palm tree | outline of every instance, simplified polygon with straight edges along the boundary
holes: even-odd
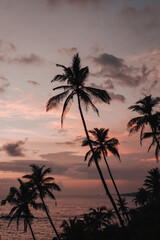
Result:
[[[142,187],[140,188],[139,188],[137,193],[135,195],[133,199],[133,202],[137,205],[135,206],[139,205],[142,206],[148,203],[149,199],[148,191],[144,188]]]
[[[55,199],[55,197],[52,192],[53,190],[60,191],[61,191],[60,187],[55,183],[54,182],[53,183],[54,179],[53,177],[46,177],[46,175],[51,173],[52,172],[51,168],[48,168],[44,169],[45,166],[39,167],[38,165],[32,164],[30,166],[32,170],[33,173],[32,174],[23,176],[23,178],[29,179],[29,183],[32,187],[32,188],[36,190],[39,195],[40,198],[44,207],[44,209],[51,225],[56,234],[57,238],[60,240],[59,234],[58,233],[55,227],[49,214],[49,212],[44,200],[45,197],[48,196],[52,199],[56,200]]]
[[[142,140],[145,139],[152,138],[152,141],[148,149],[148,153],[150,151],[151,147],[155,145],[156,143],[155,154],[157,160],[159,157],[160,149],[159,144],[160,146],[160,132],[155,132],[157,133],[153,134],[153,132],[147,132],[143,134],[142,139]],[[156,136],[157,140],[157,143],[154,137],[154,135]]]
[[[109,152],[115,156],[118,157],[119,161],[120,159],[121,161],[119,153],[117,149],[117,144],[118,146],[119,142],[116,138],[109,138],[108,135],[109,129],[99,128],[101,129],[95,128],[93,130],[89,130],[89,133],[91,133],[93,137],[93,139],[91,139],[92,144],[94,148],[94,152],[96,153],[97,159],[101,159],[101,156],[103,156],[105,162],[111,179],[115,189],[120,202],[122,202],[122,200],[119,192],[112,174],[107,160],[108,152]],[[86,161],[89,157],[88,166],[92,165],[91,164],[94,160],[93,155],[91,150],[90,150],[86,153],[84,161],[85,160]],[[83,140],[82,145],[83,146],[88,146],[89,144],[88,140],[87,138]],[[126,216],[128,220],[129,223],[130,221],[127,212],[123,209]]]
[[[105,227],[109,225],[109,220],[107,218],[107,208],[104,206],[100,207],[97,207],[97,209],[92,208],[88,209],[90,210],[89,215],[93,220],[94,218],[95,226],[96,224],[96,229],[100,231],[104,228],[102,227]]]
[[[125,197],[123,198],[121,198],[117,200],[117,206],[118,206],[120,211],[122,212],[123,216],[125,219],[126,220],[130,222],[130,220],[128,214],[129,207],[127,206],[128,204]]]
[[[57,64],[57,66],[63,68],[64,72],[63,74],[59,74],[55,76],[51,82],[56,81],[62,82],[62,83],[66,82],[66,85],[58,86],[60,87],[53,88],[53,91],[58,90],[64,90],[63,92],[52,97],[48,100],[46,108],[47,111],[55,107],[61,102],[65,99],[65,101],[63,107],[61,118],[61,125],[63,125],[63,120],[66,113],[69,108],[74,96],[77,95],[78,105],[85,133],[89,143],[90,148],[94,157],[94,161],[100,177],[106,193],[108,196],[114,208],[121,225],[124,226],[124,224],[116,205],[110,193],[97,160],[87,129],[87,127],[83,114],[81,105],[81,101],[87,109],[90,105],[96,113],[99,114],[98,110],[91,100],[91,96],[92,96],[96,98],[105,103],[109,104],[111,99],[107,92],[107,91],[91,87],[85,86],[86,81],[89,74],[89,68],[87,67],[81,68],[79,55],[78,53],[74,55],[72,62],[72,66],[70,67],[66,67],[62,65]]]
[[[140,130],[141,128],[140,137],[140,143],[142,144],[143,135],[144,131],[146,125],[149,125],[153,134],[153,138],[156,143],[157,143],[157,147],[158,149],[160,148],[160,144],[158,140],[156,135],[157,131],[160,131],[160,112],[154,111],[154,108],[157,107],[160,102],[160,97],[152,98],[152,97],[150,94],[149,96],[145,96],[144,98],[137,101],[135,105],[130,106],[129,109],[136,112],[140,114],[141,115],[132,119],[128,122],[128,127],[130,134],[131,134]],[[158,157],[156,154],[156,158],[158,161]]]
[[[118,218],[122,226],[124,226],[124,224],[116,205],[110,193],[97,160],[87,129],[87,127],[83,114],[81,105],[81,101],[87,109],[90,105],[96,113],[99,114],[98,110],[91,100],[91,96],[92,96],[100,100],[105,103],[109,104],[111,99],[107,92],[107,91],[91,87],[89,87],[85,86],[86,81],[89,74],[89,68],[87,67],[81,68],[79,55],[78,54],[78,53],[74,55],[71,67],[66,67],[62,65],[57,64],[58,67],[62,67],[64,71],[64,73],[63,74],[59,74],[54,77],[52,81],[66,82],[67,85],[63,85],[55,88],[53,88],[53,91],[60,89],[62,89],[65,91],[52,97],[48,100],[46,110],[48,111],[53,108],[55,107],[62,101],[66,98],[63,108],[61,118],[61,123],[63,126],[63,120],[66,112],[69,108],[72,100],[76,94],[78,102],[78,106],[80,113],[85,133],[89,143],[92,153],[94,157],[95,164],[105,190],[114,208]]]
[[[35,240],[35,238],[31,225],[33,218],[33,216],[30,210],[30,206],[36,209],[43,209],[43,205],[40,203],[36,203],[35,201],[37,198],[37,194],[34,189],[30,189],[28,185],[20,180],[19,178],[18,180],[20,184],[20,186],[18,190],[16,187],[11,187],[8,195],[5,200],[2,200],[1,205],[5,205],[7,202],[13,206],[9,214],[10,220],[8,226],[9,227],[13,219],[17,219],[17,229],[18,231],[19,222],[22,218],[24,222],[24,232],[28,231],[27,230],[27,226],[29,226],[33,239]]]
[[[144,185],[149,193],[151,193],[151,195],[153,199],[154,200],[158,200],[159,202],[160,198],[160,170],[158,168],[154,168],[148,171],[149,175],[147,176],[146,177],[145,182],[144,180]]]

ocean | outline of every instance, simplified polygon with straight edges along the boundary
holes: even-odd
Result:
[[[57,205],[55,205],[55,201],[48,199],[45,200],[50,212],[50,215],[58,231],[61,231],[60,226],[63,220],[67,220],[76,216],[80,216],[81,214],[88,213],[90,208],[96,208],[99,206],[105,206],[112,209],[111,204],[107,198],[103,196],[89,196],[85,197],[79,196],[62,196],[57,196]],[[3,217],[9,213],[11,207],[8,203],[4,206],[0,206],[0,240],[31,240],[33,239],[30,232],[29,228],[24,234],[23,227],[23,221],[20,224],[18,232],[16,226],[16,222],[14,219],[9,228],[7,227],[9,220]],[[45,212],[41,211],[36,211],[32,210],[33,214],[35,218],[34,218],[32,226],[35,236],[36,240],[51,240],[55,235],[45,214]],[[135,207],[132,202],[132,197],[126,197],[127,202],[129,207]]]

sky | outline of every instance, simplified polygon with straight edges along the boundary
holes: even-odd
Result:
[[[33,163],[42,166],[51,167],[55,181],[62,189],[61,195],[74,195],[105,194],[94,164],[90,168],[84,160],[85,153],[90,149],[80,146],[85,136],[76,101],[73,102],[70,110],[65,117],[63,129],[61,128],[60,119],[63,103],[50,112],[46,112],[46,104],[49,98],[56,94],[52,89],[60,84],[51,81],[57,73],[62,73],[61,69],[56,67],[56,63],[71,66],[73,54],[79,53],[82,67],[88,66],[91,71],[86,85],[105,89],[112,98],[110,105],[93,101],[99,110],[99,117],[90,109],[84,113],[88,129],[99,128],[109,128],[109,138],[116,137],[120,143],[118,147],[121,158],[121,162],[115,157],[109,154],[108,162],[116,182],[121,193],[137,191],[142,185],[147,172],[150,168],[159,167],[159,163],[155,162],[154,149],[147,153],[149,142],[145,142],[140,147],[139,138],[139,133],[129,136],[127,128],[127,124],[130,119],[138,115],[128,110],[129,106],[133,105],[136,101],[151,93],[153,97],[159,96],[160,88],[160,72],[159,68],[160,58],[160,2],[156,0],[59,0],[0,0],[0,127],[1,131],[0,138],[0,187],[2,195],[8,193],[9,187],[17,185],[17,179],[30,172],[29,165]],[[102,159],[100,165],[111,193],[115,193]]]

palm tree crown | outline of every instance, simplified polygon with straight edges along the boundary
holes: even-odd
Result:
[[[89,132],[94,138],[95,139],[91,139],[92,144],[94,148],[94,152],[96,153],[97,159],[100,159],[103,154],[107,157],[109,152],[118,157],[120,161],[120,156],[117,149],[117,146],[119,143],[118,139],[114,138],[109,138],[108,135],[109,129],[99,128],[101,129],[95,128],[93,130],[89,130]],[[88,166],[90,166],[90,165],[94,159],[92,153],[90,149],[86,154],[85,157],[85,162],[90,155],[92,155],[91,156],[88,162]],[[82,146],[87,146],[89,145],[88,140],[87,138],[83,140]]]
[[[91,106],[96,113],[99,114],[98,110],[91,100],[91,96],[93,96],[98,99],[106,103],[109,103],[111,99],[107,92],[104,90],[99,89],[92,87],[85,86],[89,73],[89,68],[87,67],[81,68],[79,55],[78,53],[74,55],[71,67],[66,67],[62,65],[56,64],[56,66],[63,68],[64,72],[63,74],[59,74],[54,77],[52,81],[58,81],[67,84],[53,88],[53,91],[58,90],[63,90],[65,91],[61,93],[50,98],[47,103],[47,107],[46,109],[47,111],[57,106],[61,101],[65,100],[61,117],[61,123],[63,126],[63,120],[66,112],[69,110],[70,104],[73,99],[74,95],[78,95],[80,99],[86,108],[86,111],[89,106]]]
[[[40,203],[36,203],[35,201],[37,198],[37,194],[35,190],[30,188],[28,184],[23,182],[19,179],[18,180],[20,184],[20,185],[19,189],[15,187],[11,187],[8,196],[7,195],[6,199],[2,200],[1,205],[5,205],[7,202],[12,205],[13,205],[13,207],[10,212],[9,215],[11,217],[9,222],[8,227],[9,227],[13,219],[17,219],[17,230],[18,228],[20,219],[22,219],[23,217],[24,223],[24,231],[27,231],[28,224],[32,233],[33,239],[35,239],[31,226],[31,221],[32,223],[33,216],[30,210],[30,207],[32,207],[36,209],[43,209],[43,205]]]
[[[151,129],[152,133],[153,140],[154,144],[156,141],[157,145],[157,149],[158,148],[155,153],[157,159],[158,161],[158,151],[160,147],[159,139],[157,138],[157,134],[160,130],[160,112],[154,111],[160,102],[160,97],[153,98],[150,94],[149,96],[145,96],[144,98],[137,101],[135,105],[130,106],[129,109],[136,112],[140,114],[141,115],[132,119],[128,122],[128,127],[130,134],[131,134],[140,130],[141,128],[140,137],[140,142],[142,145],[142,140],[151,136],[152,135],[147,135],[147,136],[144,134],[144,130],[146,125],[149,125]],[[150,149],[150,148],[153,144],[152,143],[148,150]]]

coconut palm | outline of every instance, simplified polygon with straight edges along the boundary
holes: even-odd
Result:
[[[137,193],[135,195],[132,201],[137,205],[135,206],[139,205],[142,206],[148,203],[149,201],[149,196],[148,192],[145,188],[141,187],[142,188],[139,188]]]
[[[23,176],[23,178],[25,178],[29,180],[29,184],[33,187],[32,188],[36,190],[39,195],[40,198],[44,207],[44,209],[51,225],[56,234],[57,238],[60,239],[59,235],[55,227],[51,218],[47,207],[45,203],[44,198],[47,196],[54,200],[55,200],[55,197],[52,192],[54,190],[59,191],[61,190],[59,186],[55,183],[54,182],[53,183],[54,179],[53,177],[46,177],[46,175],[51,173],[52,172],[51,168],[48,168],[44,169],[45,166],[39,167],[38,165],[32,164],[30,166],[32,170],[32,174]]]
[[[96,229],[101,231],[103,228],[104,227],[105,227],[109,225],[109,220],[107,218],[107,208],[104,206],[100,207],[97,207],[97,209],[92,208],[88,209],[90,210],[89,214],[90,218],[94,219],[95,225],[96,225]]]
[[[142,139],[142,140],[145,139],[152,138],[152,141],[148,149],[148,153],[149,152],[152,146],[156,145],[155,150],[155,155],[157,160],[159,157],[160,149],[159,145],[160,147],[160,132],[155,132],[157,133],[153,134],[153,132],[147,132],[143,134]],[[155,140],[154,136],[155,134],[157,141]]]
[[[89,130],[89,133],[91,133],[92,137],[91,141],[94,149],[95,154],[96,152],[97,159],[101,159],[101,156],[103,156],[105,162],[111,179],[115,189],[120,202],[122,202],[122,200],[116,184],[112,174],[107,160],[108,152],[109,152],[115,156],[120,160],[120,156],[118,151],[117,146],[119,143],[118,139],[114,138],[110,138],[108,137],[109,129],[102,128],[98,129],[99,128],[94,128],[93,130]],[[92,165],[91,164],[94,160],[93,155],[91,150],[90,150],[86,153],[84,161],[85,159],[85,161],[89,158],[88,162],[88,166]],[[89,144],[88,140],[87,138],[83,140],[82,145],[83,146],[88,146]],[[130,221],[127,213],[124,208],[123,210],[124,212],[129,222]]]
[[[144,180],[144,185],[149,193],[150,193],[154,201],[155,200],[160,200],[160,170],[158,168],[154,168],[148,171],[148,173],[150,175],[146,176],[145,182]]]
[[[17,227],[17,231],[18,229],[20,220],[23,219],[24,223],[24,232],[28,231],[27,230],[27,226],[29,226],[33,239],[35,240],[34,232],[33,231],[31,225],[33,218],[33,216],[30,210],[30,207],[33,207],[35,209],[43,209],[43,205],[40,203],[36,203],[35,201],[37,198],[37,194],[35,190],[29,188],[28,184],[25,183],[18,179],[20,185],[19,189],[15,187],[11,187],[8,195],[5,200],[2,200],[1,205],[5,205],[7,202],[13,206],[9,214],[10,220],[8,226],[9,227],[14,218],[15,220],[16,218]]]
[[[62,112],[61,119],[61,125],[63,125],[63,120],[66,113],[69,109],[73,100],[73,97],[76,96],[77,97],[78,105],[85,133],[89,143],[90,148],[94,157],[94,161],[100,177],[105,190],[114,208],[117,215],[122,226],[124,226],[123,221],[120,215],[116,205],[110,193],[99,165],[87,130],[87,126],[83,115],[81,103],[85,106],[87,110],[90,105],[96,113],[99,114],[99,112],[95,105],[93,103],[90,97],[94,97],[99,100],[105,103],[109,103],[111,99],[107,92],[107,91],[91,87],[89,87],[85,85],[89,74],[89,68],[87,67],[81,68],[79,54],[75,54],[73,58],[71,67],[66,67],[62,65],[57,64],[57,66],[63,68],[64,72],[63,74],[59,74],[54,77],[52,81],[58,81],[62,83],[66,83],[66,85],[64,85],[53,88],[53,91],[58,90],[64,90],[63,92],[52,97],[48,100],[46,108],[47,111],[55,107],[61,102],[65,99]]]
[[[125,197],[123,198],[121,198],[117,200],[117,206],[118,206],[120,211],[122,212],[123,216],[126,220],[127,222],[129,220],[130,223],[130,220],[128,215],[129,207],[127,206],[128,204]]]
[[[154,140],[157,144],[158,149],[160,148],[160,144],[157,138],[156,133],[160,131],[160,112],[155,111],[155,107],[157,107],[160,102],[160,97],[152,98],[152,97],[150,94],[149,96],[145,96],[144,98],[137,101],[135,105],[130,106],[129,109],[136,112],[140,114],[141,115],[132,119],[128,122],[128,127],[130,134],[131,134],[140,130],[141,128],[140,137],[140,143],[142,144],[143,135],[144,131],[146,125],[149,125],[153,134],[153,138]],[[158,157],[156,154],[156,158],[158,161]]]

